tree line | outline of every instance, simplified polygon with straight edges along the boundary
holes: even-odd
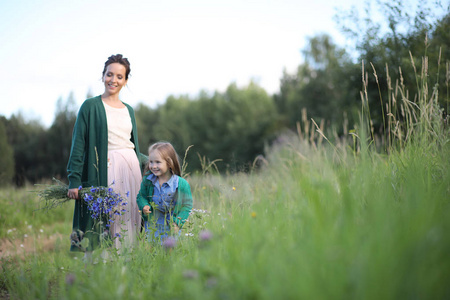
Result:
[[[409,14],[405,3],[401,1],[376,2],[384,17],[383,22],[377,23],[369,17],[373,8],[368,0],[365,12],[366,16],[358,16],[355,11],[339,12],[337,23],[353,45],[352,49],[342,48],[335,44],[330,36],[324,34],[310,37],[308,45],[302,52],[304,60],[293,74],[283,71],[278,92],[271,96],[255,82],[250,82],[247,86],[239,87],[232,82],[224,92],[216,91],[212,93],[201,91],[194,97],[185,95],[168,97],[164,103],[152,109],[141,102],[135,109],[141,151],[145,153],[150,144],[161,139],[172,142],[183,160],[185,150],[190,147],[186,160],[188,172],[200,171],[213,165],[220,172],[237,172],[249,170],[256,157],[263,155],[266,150],[282,133],[295,130],[304,113],[318,123],[322,120],[339,135],[345,134],[342,124],[347,123],[350,128],[358,122],[358,113],[361,107],[362,78],[365,78],[373,131],[382,135],[386,120],[383,97],[388,98],[395,85],[403,84],[402,92],[414,94],[418,86],[417,71],[427,65],[429,82],[434,84],[433,91],[439,94],[441,113],[449,113],[450,17],[448,6],[439,17],[433,12],[440,8],[438,4],[428,6],[422,1],[414,12]],[[0,115],[0,184],[12,183],[18,186],[37,182],[54,177],[65,179],[73,126],[78,108],[71,94],[66,100],[57,100],[55,118],[50,128],[46,128],[37,121],[27,120],[19,113],[8,118]]]

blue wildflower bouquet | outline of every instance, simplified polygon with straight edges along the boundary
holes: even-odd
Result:
[[[94,226],[100,226],[103,232],[100,237],[103,240],[107,239],[109,235],[109,228],[114,221],[114,215],[121,215],[126,211],[125,207],[127,203],[121,195],[117,193],[110,187],[94,187],[82,188],[80,185],[79,190],[79,194],[81,201],[84,201],[88,208],[90,215],[94,220]],[[54,184],[44,185],[39,186],[46,186],[37,192],[37,194],[40,199],[40,207],[36,210],[47,210],[47,211],[60,206],[67,202],[74,200],[67,196],[68,189],[68,185],[54,178],[53,179]],[[86,246],[82,241],[85,233],[79,230],[71,233],[71,243],[84,251]],[[117,233],[114,238],[121,237]]]
[[[108,187],[94,187],[82,188],[80,185],[79,190],[79,195],[81,198],[87,205],[91,213],[91,217],[98,220],[103,216],[121,215],[122,213],[126,211],[124,207],[127,203],[120,194],[114,192],[112,188]],[[44,185],[37,185],[40,186],[44,186],[46,187],[36,192],[40,200],[41,207],[38,210],[44,209],[49,210],[60,206],[67,202],[74,200],[67,196],[68,189],[68,185],[54,178],[53,179],[54,184]]]
[[[80,187],[82,199],[87,203],[88,209],[91,213],[91,217],[97,220],[101,220],[102,217],[107,216],[109,217],[106,227],[110,227],[110,223],[114,222],[112,218],[114,214],[115,215],[121,215],[127,210],[123,207],[128,204],[124,200],[120,194],[114,192],[112,188],[102,187],[94,187],[88,188],[89,191]]]

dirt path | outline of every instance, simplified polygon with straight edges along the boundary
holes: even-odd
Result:
[[[57,240],[63,240],[69,237],[62,235],[64,234],[56,233],[49,236],[39,235],[30,235],[19,238],[5,238],[0,240],[0,259],[9,256],[25,256],[33,253],[40,252],[53,251],[55,248]]]

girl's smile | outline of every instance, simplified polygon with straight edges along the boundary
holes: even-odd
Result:
[[[154,150],[149,153],[149,168],[153,174],[159,178],[160,182],[160,183],[168,181],[172,175],[172,174],[166,160],[163,159],[158,151]]]

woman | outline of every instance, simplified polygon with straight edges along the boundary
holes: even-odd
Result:
[[[86,100],[80,108],[73,131],[71,151],[67,167],[69,183],[68,197],[76,200],[74,212],[73,227],[74,232],[83,232],[85,237],[89,237],[89,245],[86,251],[90,253],[99,246],[100,228],[93,228],[94,224],[85,204],[78,192],[78,187],[107,186],[113,188],[114,192],[120,193],[127,203],[126,212],[120,216],[116,216],[110,228],[112,237],[121,236],[127,245],[131,245],[140,231],[141,219],[136,202],[136,198],[142,177],[140,159],[143,163],[147,158],[139,152],[137,131],[133,108],[119,99],[120,90],[126,85],[130,71],[130,62],[120,54],[110,56],[105,63],[102,75],[105,90],[103,94]],[[119,238],[114,238],[116,249],[122,247]],[[76,246],[71,245],[71,251],[80,251]]]

